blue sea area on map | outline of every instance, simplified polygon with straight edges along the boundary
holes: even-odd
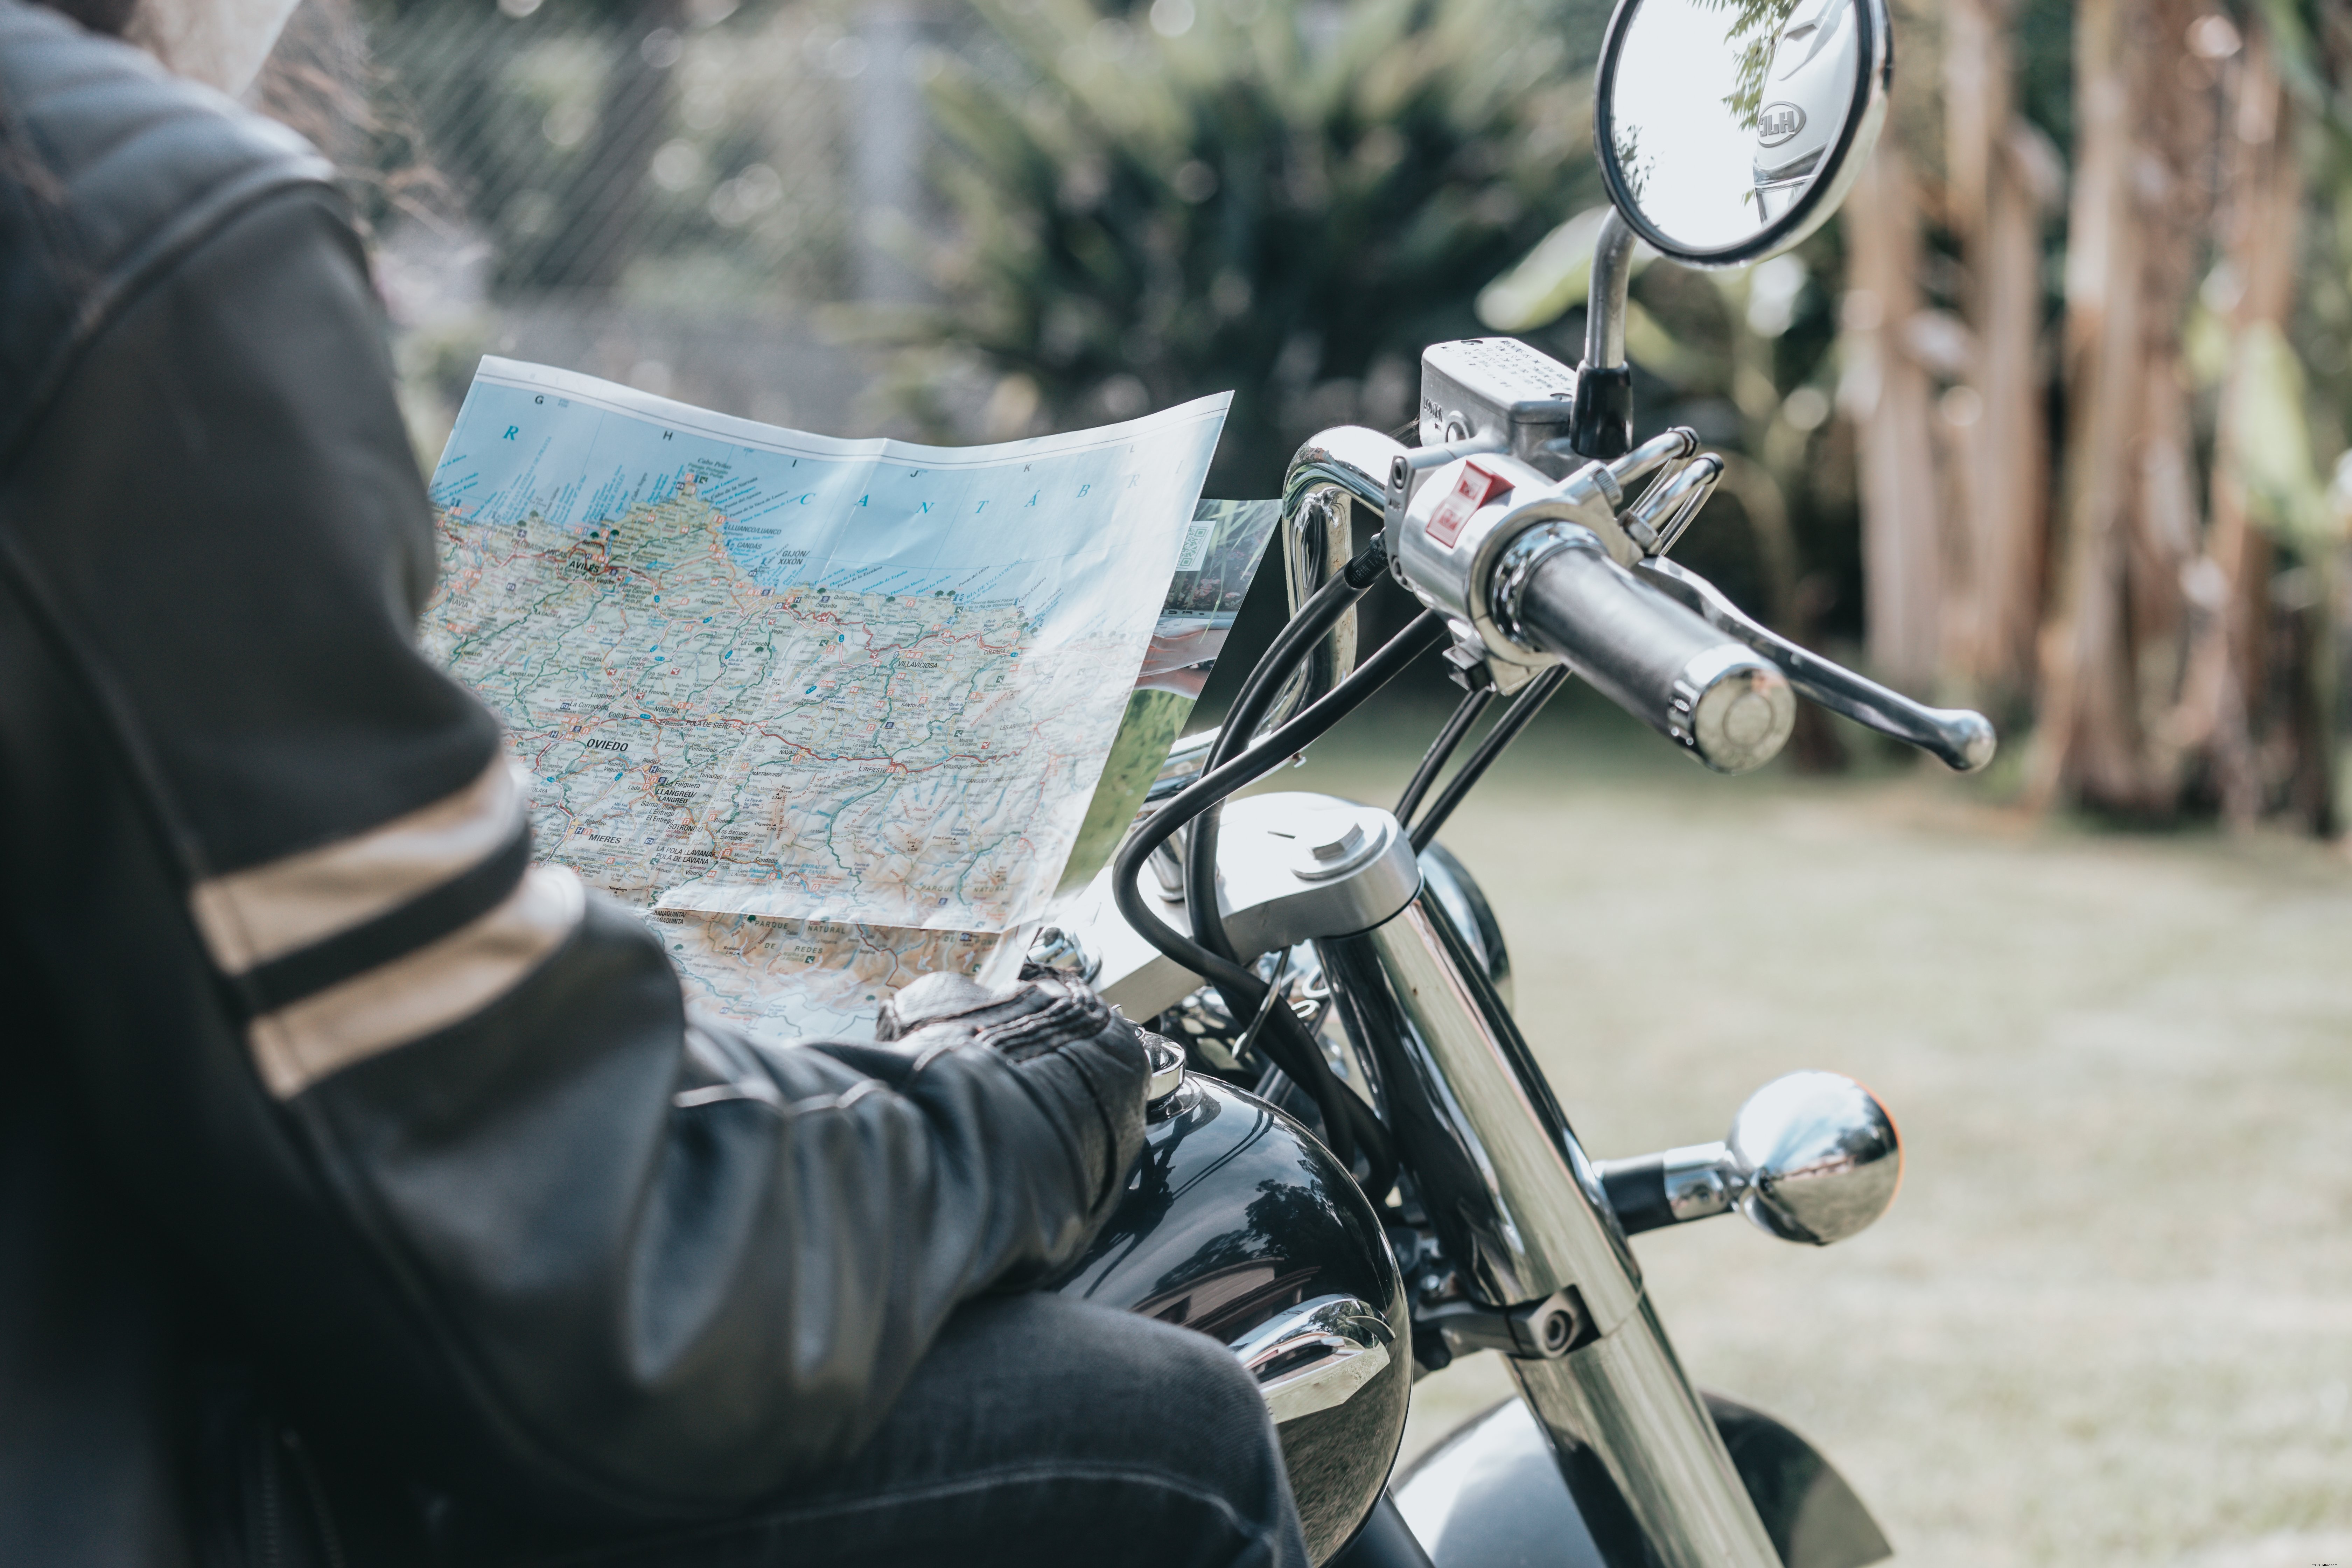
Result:
[[[518,524],[533,515],[579,535],[677,496],[687,484],[724,518],[723,538],[730,557],[760,586],[776,590],[800,585],[865,594],[915,595],[947,592],[965,603],[1016,602],[1042,621],[1058,604],[1064,585],[1118,563],[1123,506],[1143,501],[1137,445],[1116,439],[1015,460],[934,448],[840,454],[815,437],[799,453],[788,447],[794,432],[774,431],[780,449],[745,444],[684,422],[675,426],[588,397],[478,378],[471,389],[431,484],[434,504],[488,525]],[[1213,420],[1201,437],[1214,442]]]

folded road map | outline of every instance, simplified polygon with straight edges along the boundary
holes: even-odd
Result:
[[[766,1037],[868,1035],[881,997],[922,972],[1008,968],[1060,887],[1100,869],[1176,735],[1273,525],[1273,502],[1196,504],[1228,400],[1205,398],[1129,424],[997,446],[958,449],[835,439],[734,419],[561,370],[486,358],[431,482],[443,577],[424,620],[426,648],[497,711],[532,787],[535,851],[646,913],[685,970],[690,1001]]]

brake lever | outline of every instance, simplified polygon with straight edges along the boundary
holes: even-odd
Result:
[[[1798,693],[1861,724],[1928,752],[1958,773],[1975,772],[1990,763],[1998,741],[1990,721],[1973,710],[1931,709],[1798,647],[1751,619],[1706,579],[1664,557],[1650,557],[1634,566],[1635,573],[1778,667]]]

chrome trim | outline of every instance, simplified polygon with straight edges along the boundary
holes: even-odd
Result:
[[[1388,1093],[1400,1147],[1448,1251],[1486,1301],[1505,1308],[1538,1301],[1572,1285],[1592,1331],[1605,1333],[1632,1313],[1640,1295],[1639,1274],[1588,1165],[1512,1023],[1433,891],[1425,889],[1396,918],[1359,938],[1322,944],[1350,1031],[1366,1036]]]
[[[1282,792],[1233,799],[1225,809],[1219,849],[1219,900],[1230,938],[1244,960],[1307,941],[1363,931],[1391,918],[1416,895],[1422,875],[1409,838],[1384,810],[1306,792]],[[1120,917],[1111,892],[1112,868],[1108,868],[1057,911],[1058,922],[1102,957],[1097,993],[1134,1019],[1149,1019],[1182,1000],[1202,979],[1151,946]],[[1308,843],[1341,836],[1344,820],[1379,847],[1359,865],[1317,879]],[[1162,901],[1160,917],[1180,930],[1190,930],[1181,901]]]
[[[1365,1036],[1387,1090],[1397,1146],[1445,1251],[1484,1301],[1507,1310],[1565,1291],[1580,1306],[1578,1342],[1559,1359],[1512,1358],[1512,1372],[1563,1455],[1596,1454],[1665,1568],[1779,1568],[1779,1560],[1717,1430],[1679,1365],[1642,1289],[1640,1273],[1590,1164],[1510,1017],[1432,893],[1425,891],[1396,919],[1360,937],[1323,943],[1351,1032]]]
[[[1580,525],[1551,521],[1520,534],[1497,562],[1486,597],[1494,631],[1486,638],[1490,651],[1497,647],[1559,648],[1577,675],[1717,772],[1739,773],[1759,766],[1780,752],[1794,728],[1795,699],[1780,668],[1686,609],[1676,597],[1651,593],[1648,582],[1628,572],[1597,534]],[[1529,628],[1527,594],[1540,571],[1547,582],[1538,626]]]
[[[1358,426],[1335,426],[1318,433],[1299,447],[1286,476],[1283,497],[1286,516],[1292,512],[1309,489],[1318,484],[1336,485],[1376,512],[1384,507],[1386,477],[1395,458],[1409,450],[1400,443],[1378,432]]]
[[[1299,838],[1299,852],[1291,864],[1292,875],[1307,881],[1326,881],[1359,868],[1387,850],[1400,828],[1391,816],[1383,813],[1376,819],[1350,815],[1327,822],[1320,832]]]
[[[1675,1355],[1646,1297],[1634,1314],[1609,1334],[1557,1360],[1512,1359],[1508,1365],[1529,1405],[1564,1454],[1582,1450],[1597,1457],[1664,1568],[1780,1568],[1780,1560],[1716,1426]]]
[[[1760,1228],[1782,1239],[1827,1246],[1852,1236],[1872,1225],[1892,1203],[1900,1186],[1903,1162],[1898,1132],[1885,1105],[1864,1086],[1839,1074],[1804,1070],[1785,1076],[1761,1088],[1742,1105],[1722,1150],[1739,1184],[1738,1200],[1742,1213]]]
[[[1652,556],[1662,557],[1670,552],[1709,500],[1724,471],[1720,458],[1710,455],[1692,466],[1693,471],[1706,469],[1704,481],[1694,480],[1685,500],[1656,527],[1654,543],[1650,549]]]
[[[1698,449],[1697,433],[1686,426],[1675,426],[1662,433],[1607,464],[1610,473],[1621,487],[1629,486],[1662,469],[1683,461]]]
[[[1336,426],[1319,432],[1299,447],[1285,478],[1277,532],[1282,543],[1287,605],[1292,615],[1363,546],[1354,521],[1354,502],[1360,502],[1376,515],[1384,511],[1390,467],[1405,447],[1380,433],[1357,426]],[[1264,725],[1269,728],[1323,695],[1353,670],[1357,658],[1357,614],[1353,609],[1344,613],[1271,709]]]
[[[1667,731],[1715,771],[1734,774],[1758,768],[1779,753],[1793,731],[1796,703],[1790,685],[1775,668],[1738,644],[1723,643],[1693,655],[1673,684],[1675,723]]]
[[[1186,1079],[1186,1065],[1183,1051],[1172,1042],[1158,1036],[1148,1035],[1143,1037],[1150,1068],[1146,1091],[1146,1105],[1157,1104],[1181,1088]]]
[[[1759,1227],[1781,1239],[1826,1246],[1859,1233],[1885,1212],[1900,1186],[1903,1159],[1898,1132],[1886,1108],[1864,1086],[1835,1073],[1805,1070],[1775,1079],[1751,1095],[1739,1110],[1726,1141],[1598,1164],[1606,1190],[1620,1196],[1622,1219],[1633,1231],[1709,1217],[1737,1206]],[[1658,1215],[1648,1184],[1656,1181],[1667,1212]]]
[[[1622,212],[1612,206],[1596,239],[1589,286],[1584,362],[1586,366],[1605,371],[1626,365],[1625,327],[1632,258],[1637,237]]]
[[[1230,1346],[1255,1379],[1274,1421],[1278,1425],[1343,1404],[1389,1365],[1394,1331],[1376,1308],[1356,1297],[1329,1294],[1301,1303]]]
[[[1506,1007],[1514,1005],[1514,982],[1507,945],[1502,929],[1480,885],[1467,868],[1440,840],[1433,843],[1419,855],[1423,884],[1441,903],[1454,931],[1469,947]]]
[[[1410,840],[1389,813],[1381,808],[1305,792],[1284,792],[1236,799],[1227,806],[1219,849],[1220,900],[1232,942],[1244,959],[1304,941],[1364,931],[1390,919],[1417,894],[1422,881]],[[1349,826],[1377,847],[1349,868],[1327,872],[1314,858],[1312,846],[1339,837]]]
[[[1495,586],[1500,563],[1523,535],[1548,523],[1577,526],[1589,532],[1612,557],[1627,565],[1640,558],[1640,551],[1617,525],[1614,508],[1623,495],[1605,464],[1591,462],[1559,482],[1517,458],[1498,454],[1475,459],[1488,472],[1509,486],[1466,518],[1432,531],[1464,476],[1458,464],[1437,469],[1422,483],[1389,545],[1399,576],[1423,605],[1467,626],[1486,655],[1496,661],[1538,671],[1559,662],[1555,656],[1517,642],[1496,620]]]
[[[1521,621],[1520,606],[1524,592],[1536,569],[1556,551],[1572,546],[1591,532],[1580,523],[1553,521],[1535,526],[1519,534],[1500,555],[1494,567],[1488,596],[1491,621],[1511,646],[1529,658],[1553,658],[1534,647],[1528,638]]]
[[[1045,968],[1074,973],[1083,981],[1092,983],[1101,972],[1101,960],[1076,932],[1057,925],[1045,925],[1036,931],[1024,956],[1025,963]]]
[[[1852,0],[1865,34],[1854,95],[1830,155],[1835,161],[1824,177],[1811,182],[1799,199],[1764,228],[1736,245],[1707,251],[1682,246],[1633,212],[1623,172],[1618,165],[1611,111],[1614,75],[1626,31],[1640,5],[1637,1],[1616,6],[1603,38],[1594,95],[1594,151],[1618,220],[1661,255],[1689,268],[1709,269],[1745,266],[1792,248],[1818,229],[1841,205],[1866,163],[1886,118],[1893,70],[1890,14],[1885,0]],[[1601,268],[1595,266],[1593,302],[1601,303]]]
[[[1745,1184],[1729,1165],[1726,1144],[1718,1142],[1669,1149],[1663,1157],[1662,1178],[1668,1207],[1676,1224],[1727,1213],[1744,1193]]]
[[[1679,458],[1661,467],[1658,478],[1623,515],[1620,521],[1647,556],[1662,555],[1711,494],[1724,471],[1726,463],[1716,454],[1703,454],[1685,461]]]
[[[1177,740],[1147,792],[1146,802],[1152,805],[1171,797],[1198,779],[1205,770],[1206,758],[1222,731],[1213,729]]]

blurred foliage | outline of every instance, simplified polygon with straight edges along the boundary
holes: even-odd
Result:
[[[829,4],[742,8],[733,0],[362,0],[376,68],[379,119],[393,132],[381,155],[434,174],[439,196],[425,218],[470,232],[487,247],[488,281],[497,293],[625,288],[633,298],[753,300],[785,289],[825,297],[839,292],[846,247],[837,106],[843,59],[862,69],[862,56]]]
[[[937,175],[956,237],[931,260],[941,303],[900,316],[887,330],[913,350],[902,365],[902,395],[920,407],[946,357],[975,358],[998,378],[988,417],[993,436],[1123,417],[1220,390],[1235,394],[1211,493],[1271,494],[1295,446],[1317,427],[1352,420],[1391,426],[1410,417],[1421,347],[1476,331],[1469,304],[1479,288],[1598,188],[1590,150],[1589,65],[1605,12],[1599,0],[1360,0],[1344,10],[1273,0],[1160,0],[1146,13],[1104,15],[1080,0],[977,0],[1002,45],[994,53],[943,64],[929,92],[945,150]]]
[[[1785,633],[1804,642],[1859,636],[1862,601],[1852,429],[1833,416],[1840,367],[1837,347],[1843,256],[1833,226],[1791,252],[1745,269],[1702,273],[1664,266],[1649,268],[1633,286],[1628,324],[1629,354],[1644,373],[1643,428],[1690,426],[1730,459],[1717,501],[1678,550],[1679,556],[1719,581]]]

